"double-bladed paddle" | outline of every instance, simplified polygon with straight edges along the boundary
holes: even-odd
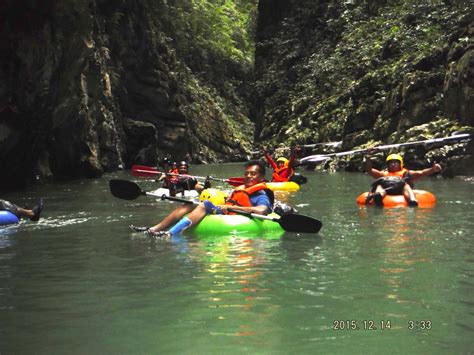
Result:
[[[229,208],[229,211],[249,217],[265,220],[270,220],[280,224],[281,227],[286,231],[300,233],[318,233],[322,226],[321,221],[311,217],[299,214],[290,214],[284,215],[279,218],[242,211]],[[142,195],[151,195],[151,194],[142,190],[136,183],[127,180],[113,179],[109,181],[109,185],[112,195],[118,198],[129,200],[133,200]],[[177,202],[198,204],[196,202],[181,198],[162,195],[161,200],[168,200]]]
[[[142,195],[156,196],[149,192],[144,191],[135,183],[131,181],[118,179],[110,179],[109,182],[109,187],[112,195],[118,198],[128,200],[133,200]]]
[[[238,210],[231,208],[227,208],[228,211],[239,214],[244,215],[248,217],[253,218],[264,220],[269,220],[280,224],[280,225],[285,231],[301,233],[318,233],[322,226],[322,223],[314,218],[307,216],[299,214],[288,214],[284,215],[279,218]],[[177,202],[190,203],[195,203],[195,202],[180,198],[162,195],[161,200],[168,200]]]
[[[338,157],[342,156],[355,154],[360,153],[366,153],[371,151],[384,150],[402,147],[405,146],[409,146],[429,144],[443,142],[453,140],[458,140],[471,139],[472,134],[466,134],[455,134],[451,136],[446,137],[429,139],[425,140],[411,142],[394,144],[382,145],[370,148],[347,151],[335,153],[325,154],[318,154],[305,157],[300,160],[300,165],[304,165],[310,163],[315,163],[319,162],[324,161],[333,157]]]
[[[342,141],[338,141],[336,142],[323,142],[319,143],[307,144],[298,145],[299,147],[304,148],[313,148],[319,146],[329,146],[336,147],[342,144]],[[292,149],[289,147],[278,147],[274,149],[275,152],[279,151],[290,150]],[[260,154],[263,152],[261,150],[255,150],[257,151],[252,151],[249,153],[253,155]]]

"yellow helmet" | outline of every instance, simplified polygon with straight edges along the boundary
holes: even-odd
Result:
[[[285,166],[286,165],[289,163],[288,159],[287,159],[283,157],[279,157],[276,161],[277,162],[283,162]]]
[[[225,203],[227,196],[224,192],[214,188],[207,188],[209,189],[204,189],[200,194],[199,198],[200,202],[207,200],[214,204],[215,205],[221,205],[225,204]]]
[[[398,160],[400,163],[400,167],[403,167],[403,159],[401,155],[399,154],[390,154],[386,159],[387,164],[390,160]]]

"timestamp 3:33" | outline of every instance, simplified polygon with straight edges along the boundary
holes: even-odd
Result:
[[[409,320],[407,324],[408,330],[431,330],[432,328],[432,321],[430,320]]]

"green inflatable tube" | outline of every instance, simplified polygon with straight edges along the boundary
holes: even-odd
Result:
[[[282,235],[284,231],[278,222],[267,220],[263,220],[256,218],[252,218],[245,216],[235,214],[237,215],[207,215],[200,223],[195,226],[190,228],[190,231],[200,236],[218,236],[231,235],[254,236],[267,236],[278,237]],[[273,213],[268,216],[278,217],[278,215]]]

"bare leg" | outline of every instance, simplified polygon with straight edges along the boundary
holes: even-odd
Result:
[[[409,184],[405,184],[403,191],[404,196],[407,201],[409,205],[413,207],[418,206],[418,203],[415,195],[413,191],[413,190]]]
[[[376,193],[378,193],[382,196],[382,200],[385,197],[386,193],[385,189],[380,185],[378,185],[376,189]]]
[[[0,200],[0,210],[7,210],[11,212],[17,216],[21,218],[21,217],[25,218],[34,219],[37,217],[36,222],[39,218],[39,214],[41,213],[42,205],[42,201],[40,201],[41,208],[40,206],[36,207],[37,211],[37,213],[36,214],[34,210],[26,209],[22,208],[17,205],[5,200]]]
[[[203,204],[200,204],[188,215],[188,219],[191,220],[192,224],[193,225],[198,224],[206,215],[206,209],[204,205]]]
[[[34,217],[35,214],[34,213],[32,210],[22,209],[24,208],[18,208],[16,212],[18,213],[18,216],[28,218],[30,219]]]
[[[169,227],[171,226],[179,220],[186,214],[192,212],[195,207],[195,205],[191,204],[183,204],[177,208],[173,211],[166,217],[160,222],[154,226],[150,228],[149,228],[152,232],[156,232],[164,230]]]
[[[381,185],[377,185],[375,192],[373,195],[373,199],[376,206],[383,207],[383,198],[385,197],[386,193],[386,192],[382,186]]]

